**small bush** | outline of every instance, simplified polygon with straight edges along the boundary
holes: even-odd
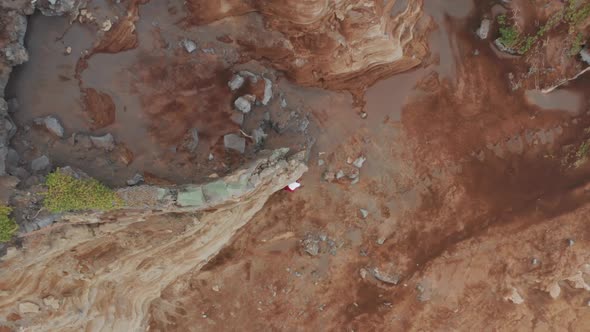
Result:
[[[580,53],[584,45],[584,36],[580,33],[579,32],[574,40],[573,40],[571,48],[570,46],[569,55],[571,56],[575,56]]]
[[[500,36],[500,41],[504,46],[508,47],[512,47],[518,44],[519,38],[519,33],[515,27],[501,27],[499,28]]]
[[[115,192],[94,179],[77,179],[71,176],[61,173],[58,168],[57,171],[48,175],[46,182],[48,189],[44,200],[44,204],[47,209],[52,212],[62,212],[86,210],[111,210],[122,206],[122,200],[117,196]]]
[[[18,229],[18,227],[14,221],[14,220],[10,218],[10,213],[12,212],[12,208],[4,205],[0,205],[0,244],[8,241],[11,239]]]

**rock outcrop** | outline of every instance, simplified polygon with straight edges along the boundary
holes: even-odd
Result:
[[[283,36],[282,40],[263,41],[257,40],[239,40],[251,56],[260,59],[267,59],[277,69],[286,71],[292,79],[303,85],[320,86],[332,89],[343,89],[352,90],[369,85],[381,78],[410,69],[420,64],[428,53],[425,38],[430,22],[422,13],[423,0],[410,0],[404,3],[394,0],[370,0],[304,1],[295,0],[251,1],[216,1],[189,0],[187,4],[189,19],[195,25],[207,24],[220,19],[254,12],[262,15],[269,30],[279,32]]]
[[[307,169],[304,163],[304,152],[287,157],[287,149],[261,153],[258,160],[222,180],[200,186],[186,186],[178,188],[139,186],[119,191],[128,206],[126,210],[107,213],[73,214],[60,216],[53,226],[30,234],[24,239],[23,250],[9,249],[0,266],[0,317],[16,316],[23,317],[16,322],[2,322],[13,328],[23,327],[32,331],[77,331],[84,330],[133,331],[146,330],[150,302],[159,297],[161,290],[185,273],[198,269],[219,252],[238,229],[248,222],[262,207],[270,195],[299,178]],[[172,212],[192,212],[181,215]]]

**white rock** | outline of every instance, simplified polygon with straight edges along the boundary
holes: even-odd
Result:
[[[105,149],[106,151],[110,151],[114,149],[115,145],[114,137],[109,133],[102,136],[90,136],[90,139],[92,143],[95,147]]]
[[[366,160],[367,159],[363,156],[362,156],[358,158],[353,162],[353,165],[358,168],[362,168],[363,165]]]
[[[481,39],[487,39],[490,30],[491,22],[489,19],[483,19],[481,22],[480,26],[477,30],[476,33],[479,37]]]
[[[515,304],[521,304],[525,301],[524,300],[520,294],[519,294],[517,289],[514,287],[511,288],[511,292],[507,297],[506,295],[505,299],[514,303]]]
[[[59,300],[53,297],[53,296],[49,296],[43,299],[43,303],[47,306],[55,310],[59,309],[60,305]]]
[[[236,74],[232,78],[228,83],[228,85],[231,91],[233,91],[237,90],[242,87],[245,81],[244,77]]]
[[[551,298],[555,299],[559,297],[561,290],[559,284],[556,282],[555,282],[548,286],[548,289],[547,289]]]
[[[36,304],[31,302],[21,302],[23,303],[19,303],[18,307],[19,311],[20,312],[24,314],[33,313],[37,313],[40,311],[40,307]]]
[[[266,78],[264,78],[265,84],[264,94],[262,102],[263,105],[267,105],[271,99],[272,97],[272,81]]]
[[[35,123],[39,125],[44,125],[47,129],[50,132],[56,136],[62,138],[64,135],[64,129],[60,122],[56,117],[52,116],[46,116],[48,117],[37,119],[35,119]]]
[[[369,213],[368,211],[364,209],[360,209],[360,212],[363,219],[366,219],[368,217]]]
[[[181,44],[185,49],[188,53],[190,53],[194,52],[197,48],[197,44],[193,41],[188,39],[185,39],[181,41]]]

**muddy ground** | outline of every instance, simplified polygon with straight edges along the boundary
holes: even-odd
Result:
[[[137,42],[92,46],[97,27],[77,23],[70,26],[67,18],[31,16],[26,39],[31,59],[14,72],[5,95],[19,99],[19,110],[13,115],[20,129],[12,144],[26,162],[46,153],[56,165],[73,164],[112,186],[121,186],[136,172],[153,174],[153,180],[181,183],[202,180],[215,173],[221,176],[256,152],[257,147],[250,140],[243,156],[223,149],[223,135],[241,130],[248,134],[267,122],[265,147],[287,146],[310,151],[309,170],[303,177],[300,191],[275,193],[258,214],[204,267],[178,276],[149,307],[149,331],[226,331],[245,330],[308,331],[448,331],[489,330],[582,331],[590,329],[590,234],[588,226],[590,163],[586,163],[590,139],[590,76],[584,75],[545,95],[533,87],[546,88],[588,66],[575,55],[546,75],[524,76],[551,43],[524,57],[501,54],[493,43],[498,31],[494,24],[488,38],[482,40],[476,33],[482,19],[515,8],[466,0],[417,2],[423,14],[424,44],[420,39],[411,47],[421,61],[379,73],[362,84],[350,82],[349,73],[338,73],[323,81],[308,77],[307,67],[297,69],[284,65],[291,55],[259,45],[289,33],[289,26],[281,26],[277,9],[262,10],[256,0],[233,8],[224,16],[197,1],[188,1],[189,17],[180,1],[152,1],[138,5],[136,23]],[[233,99],[246,92],[262,93],[254,84],[233,93],[226,84],[238,70],[248,70],[272,80],[274,93],[271,104],[255,106],[242,126],[231,121]],[[110,153],[80,148],[68,140],[56,140],[43,129],[32,125],[34,118],[51,114],[60,117],[67,133],[113,134],[120,145]],[[125,15],[133,4],[91,1],[94,16]],[[203,136],[195,152],[182,147],[189,131],[196,125]],[[322,43],[289,37],[322,56]],[[186,35],[197,42],[198,51],[189,54],[179,43]],[[544,16],[515,0],[518,10],[537,20]],[[132,161],[120,157],[121,149],[132,151]],[[115,120],[100,116],[114,106]],[[104,247],[95,256],[115,255]],[[360,157],[367,158],[360,168],[352,164]],[[100,274],[101,264],[96,264],[91,272]]]

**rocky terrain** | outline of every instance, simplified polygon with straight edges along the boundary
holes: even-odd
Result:
[[[589,69],[590,1],[432,1],[410,0],[265,1],[11,0],[0,3],[0,222],[3,255],[0,262],[0,331],[260,331],[458,331],[487,330],[584,331],[590,329],[590,234],[586,219],[590,208],[590,124]],[[293,192],[281,189],[297,179],[303,187]]]

